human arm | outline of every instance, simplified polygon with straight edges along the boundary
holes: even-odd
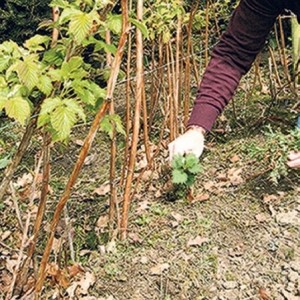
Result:
[[[241,76],[245,74],[250,68],[256,56],[263,46],[267,36],[277,17],[283,9],[283,5],[281,0],[276,1],[266,0],[242,0],[233,15],[226,31],[222,36],[220,41],[213,51],[211,60],[205,72],[197,94],[193,109],[187,126],[197,126],[206,131],[210,131],[217,117],[221,113],[232,97],[239,83]],[[171,143],[172,147],[185,153],[190,151],[190,145],[195,143],[191,138],[191,135],[188,130],[184,135],[180,137]],[[200,143],[194,154],[202,152],[204,144]]]

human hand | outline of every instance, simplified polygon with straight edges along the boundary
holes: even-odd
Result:
[[[292,168],[300,168],[300,152],[291,151],[288,156],[288,160],[287,165]]]
[[[203,151],[204,147],[204,137],[205,131],[202,127],[198,127],[194,126],[195,127],[192,127],[186,132],[182,135],[177,138],[168,145],[169,153],[169,161],[171,162],[175,155],[182,155],[190,153],[194,154],[196,157],[200,157]]]

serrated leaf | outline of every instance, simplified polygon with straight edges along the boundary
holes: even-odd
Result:
[[[145,24],[138,20],[137,19],[129,18],[129,21],[137,28],[141,31],[142,35],[146,38],[148,38],[149,34],[148,30]]]
[[[50,119],[52,127],[54,128],[57,133],[59,141],[60,140],[64,140],[70,135],[72,126],[75,124],[76,120],[76,112],[71,108],[68,106],[62,105],[55,109],[55,110],[51,115]]]
[[[62,51],[58,51],[64,49],[60,49],[54,48],[55,49],[50,49],[45,52],[44,51],[43,62],[45,62],[51,65],[60,66],[64,60],[64,55]]]
[[[183,184],[187,182],[188,179],[188,175],[184,172],[176,169],[172,171],[172,182],[175,184]]]
[[[39,58],[35,55],[30,55],[26,57],[25,56],[24,61],[20,61],[16,66],[16,70],[18,74],[20,81],[27,87],[31,90],[32,89],[38,84],[39,80],[39,65],[37,59]]]
[[[24,45],[27,49],[34,51],[41,51],[46,49],[44,48],[46,47],[42,46],[43,44],[47,47],[49,43],[50,39],[50,37],[48,36],[38,35],[36,35],[26,41]]]
[[[185,161],[183,156],[181,155],[175,155],[172,161],[172,168],[177,169],[183,168],[184,164]]]
[[[188,169],[189,172],[193,174],[197,174],[201,172],[202,170],[202,168],[200,164],[197,164],[193,166]]]
[[[8,99],[6,98],[8,97],[4,97],[0,96],[0,110],[4,109],[5,104]]]
[[[111,122],[110,121],[109,115],[105,115],[102,120],[100,124],[100,130],[108,134],[110,138],[112,138],[113,132],[113,127]]]
[[[48,74],[52,80],[53,81],[61,81],[62,79],[62,73],[60,69],[50,69],[48,72]]]
[[[37,123],[37,127],[40,128],[44,126],[49,123],[50,123],[50,115],[48,114],[39,114],[38,120]]]
[[[71,109],[85,122],[86,120],[86,116],[83,109],[78,103],[75,99],[64,99],[64,105],[68,106]]]
[[[122,123],[121,119],[119,115],[114,114],[112,115],[107,115],[103,118],[101,123],[100,125],[100,129],[108,134],[111,139],[113,136],[113,130],[115,127],[116,132],[117,132],[123,135],[126,135],[126,133],[122,124]]]
[[[44,93],[47,96],[51,93],[53,88],[51,79],[48,76],[44,75],[39,78],[39,81],[37,85],[38,89]]]
[[[7,167],[7,166],[10,162],[9,156],[6,157],[2,159],[0,159],[0,169],[3,169]]]
[[[100,51],[98,50],[103,49],[106,53],[110,53],[115,54],[117,50],[116,46],[111,44],[108,44],[102,41],[96,40],[95,45],[95,51]]]
[[[97,85],[96,83],[89,81],[90,84],[89,84],[88,88],[93,92],[96,99],[101,98],[101,99],[105,99],[106,97],[106,90]]]
[[[67,62],[65,62],[62,64],[61,73],[64,79],[72,79],[76,78],[77,79],[81,79],[86,76],[87,72],[82,68],[83,60],[81,57],[73,57]]]
[[[88,14],[83,12],[77,12],[79,13],[73,15],[70,22],[69,27],[69,33],[73,35],[76,41],[80,44],[88,35],[91,31],[93,24],[94,19],[92,14]]]
[[[0,88],[2,89],[7,87],[7,83],[4,77],[2,76],[0,76]]]
[[[82,11],[79,10],[74,8],[66,7],[62,12],[59,18],[59,24],[61,25],[68,22],[69,21],[75,16]]]
[[[94,95],[93,92],[92,92],[84,87],[81,86],[75,83],[74,85],[75,80],[74,82],[73,80],[72,85],[72,86],[76,93],[79,98],[85,103],[89,105],[95,106],[94,105],[96,100]]]
[[[107,24],[108,29],[112,31],[112,32],[116,34],[120,34],[122,30],[122,16],[120,15],[112,15],[108,16],[106,24]]]
[[[41,104],[41,109],[40,114],[47,114],[52,112],[57,107],[61,105],[62,105],[62,100],[58,97],[54,97],[56,98],[49,98],[45,99],[42,105]]]
[[[8,68],[11,58],[11,57],[12,56],[8,55],[1,54],[0,57],[0,72],[1,72]]]
[[[64,0],[52,0],[49,5],[51,7],[55,7],[57,6],[61,8],[65,8],[69,6],[70,4],[69,5],[68,1]]]
[[[121,118],[119,115],[113,114],[115,115],[110,115],[111,118],[114,123],[116,132],[117,132],[123,135],[126,135],[126,133],[123,126]]]
[[[30,105],[28,101],[21,97],[14,97],[7,100],[4,105],[5,110],[7,115],[10,117],[15,119],[23,125],[25,125],[26,120],[29,118],[30,114]]]

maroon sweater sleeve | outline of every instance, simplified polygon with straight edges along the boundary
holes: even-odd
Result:
[[[241,77],[249,70],[256,56],[263,46],[267,36],[277,17],[283,9],[283,1],[279,0],[242,0],[233,14],[226,32],[222,36],[218,44],[213,51],[211,60],[205,72],[201,83],[199,87],[193,109],[187,126],[197,125],[202,127],[209,131],[218,116],[222,111],[232,97],[237,87]]]

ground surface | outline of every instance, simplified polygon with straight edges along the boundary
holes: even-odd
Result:
[[[242,149],[250,143],[264,144],[263,124],[258,123],[253,131],[249,132],[250,125],[245,125],[249,120],[240,107],[241,116],[238,122],[221,119],[220,128],[227,128],[227,132],[221,133],[217,130],[208,139],[208,148],[203,157],[204,174],[199,175],[194,190],[195,199],[192,203],[182,199],[171,201],[166,192],[166,173],[160,169],[165,163],[166,151],[162,150],[155,163],[154,171],[145,174],[134,198],[130,218],[129,234],[126,243],[115,240],[109,242],[107,233],[108,195],[105,183],[108,177],[109,149],[103,138],[99,138],[90,155],[68,204],[69,226],[63,220],[57,231],[52,258],[54,265],[71,266],[68,242],[70,234],[73,241],[75,259],[85,269],[66,283],[57,282],[49,277],[45,299],[104,299],[108,300],[201,299],[258,299],[295,300],[300,298],[300,172],[293,172],[283,178],[275,185],[269,179],[266,165],[247,156]],[[0,280],[1,290],[5,292],[10,283],[11,277],[16,261],[21,238],[12,194],[8,194],[1,206],[0,233]],[[63,189],[81,143],[82,134],[78,132],[78,140],[75,136],[68,146],[53,149],[51,188],[52,192],[47,208],[47,217],[49,221],[57,200]],[[26,216],[28,200],[20,191],[26,192],[26,175],[31,173],[25,165],[21,166],[14,181],[19,199],[19,208],[23,221]],[[2,151],[8,151],[6,147],[13,147],[19,134],[11,129],[5,133],[6,143],[2,145]],[[27,154],[26,161],[33,162],[38,140]],[[45,220],[40,246],[41,251],[49,223]],[[253,111],[252,121],[262,113],[259,108]],[[143,152],[139,150],[138,163],[143,163]],[[234,134],[230,130],[230,126],[237,126]],[[32,179],[28,178],[29,186]]]

